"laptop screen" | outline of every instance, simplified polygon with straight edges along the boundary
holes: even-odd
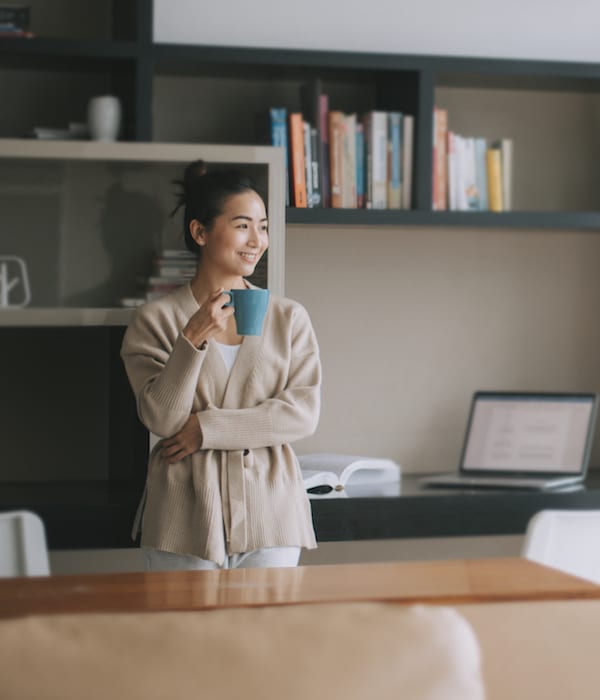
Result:
[[[470,471],[503,473],[576,474],[585,473],[590,453],[595,421],[596,396],[592,394],[536,394],[477,392],[473,399],[461,464],[461,471]]]

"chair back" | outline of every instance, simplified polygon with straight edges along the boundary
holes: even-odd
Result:
[[[552,567],[596,583],[600,583],[600,510],[543,510],[534,515],[528,523],[521,555],[526,558]]]
[[[0,577],[27,576],[44,576],[50,573],[48,553],[44,525],[39,516],[29,511],[12,511],[0,513]]]

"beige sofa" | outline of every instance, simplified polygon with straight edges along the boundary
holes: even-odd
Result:
[[[473,604],[450,608],[371,603],[319,604],[229,609],[200,612],[36,616],[0,621],[0,699],[5,700],[120,700],[204,698],[208,700],[364,700],[508,700],[597,699],[600,695],[597,637],[600,629],[600,601],[566,601],[562,602]]]

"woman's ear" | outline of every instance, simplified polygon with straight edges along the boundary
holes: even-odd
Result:
[[[189,224],[189,231],[192,238],[196,243],[198,245],[202,247],[206,245],[206,230],[204,226],[196,219],[192,219]]]

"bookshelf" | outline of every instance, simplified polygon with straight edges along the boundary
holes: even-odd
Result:
[[[27,265],[31,300],[27,308],[0,309],[0,325],[89,325],[97,318],[98,325],[115,322],[126,326],[129,319],[127,310],[116,308],[120,298],[144,296],[143,283],[151,273],[154,260],[164,249],[182,249],[181,215],[172,218],[176,188],[170,183],[181,177],[184,166],[193,159],[203,159],[210,167],[238,169],[248,174],[265,197],[271,230],[269,248],[251,280],[283,295],[285,261],[284,162],[281,150],[268,146],[252,146],[207,144],[69,141],[29,139],[0,139],[0,222],[2,254],[20,257]]]
[[[369,109],[402,110],[416,116],[412,210],[287,210],[287,223],[355,225],[514,227],[593,229],[600,227],[600,195],[593,191],[598,159],[597,117],[600,112],[600,64],[587,63],[342,52],[241,48],[153,43],[152,38],[152,0],[94,0],[87,15],[78,10],[75,0],[32,1],[34,39],[0,38],[0,85],[15,96],[0,115],[0,137],[21,138],[35,125],[58,126],[83,119],[88,98],[108,90],[122,97],[124,117],[123,140],[142,141],[250,144],[267,143],[266,112],[270,106],[282,105],[291,110],[300,110],[300,87],[318,78],[330,96],[331,108],[360,113]],[[457,129],[515,139],[515,204],[512,212],[431,212],[432,184],[431,141],[434,104],[448,108],[450,123]]]
[[[57,0],[32,3],[34,39],[0,38],[0,85],[15,96],[0,115],[0,137],[21,138],[35,125],[57,126],[84,119],[86,103],[92,95],[111,90],[122,98],[124,118],[123,140],[245,144],[268,143],[266,111],[277,104],[299,111],[301,85],[319,79],[330,96],[331,108],[360,113],[371,109],[398,110],[415,115],[413,191],[412,210],[378,211],[312,209],[305,211],[288,208],[287,222],[305,224],[342,224],[560,228],[593,229],[600,227],[600,198],[589,184],[595,180],[598,144],[595,134],[600,101],[600,64],[341,52],[237,48],[156,43],[152,41],[152,0],[93,0],[87,14],[77,10],[76,0]],[[451,124],[460,129],[512,137],[515,142],[515,205],[512,212],[431,212],[432,184],[431,142],[433,105],[447,106]]]

